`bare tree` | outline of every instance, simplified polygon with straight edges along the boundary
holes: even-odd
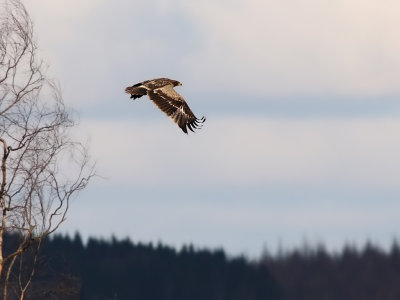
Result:
[[[0,229],[0,285],[5,300],[8,292],[7,288],[14,275],[12,270],[20,268],[22,261],[21,257],[26,250],[34,245],[39,248],[43,239],[56,230],[65,219],[71,197],[86,187],[93,174],[93,169],[88,159],[87,150],[85,146],[71,138],[70,130],[75,124],[63,103],[58,86],[45,76],[43,63],[39,58],[33,31],[32,21],[20,0],[1,0],[0,13],[0,153],[1,162],[0,195],[1,224]],[[19,275],[15,280],[18,285],[12,284],[19,298],[23,299],[30,284],[35,271],[34,264],[28,276]],[[2,252],[5,234],[16,231],[22,238],[16,247],[7,253]],[[35,263],[37,257],[37,251],[33,259]]]

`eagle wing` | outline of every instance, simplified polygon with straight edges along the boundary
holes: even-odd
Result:
[[[187,134],[187,127],[194,133],[194,129],[200,129],[205,120],[205,116],[198,120],[185,101],[183,97],[174,90],[172,85],[167,85],[160,88],[157,88],[153,90],[148,90],[147,93],[149,97],[157,106],[161,110],[169,117]]]

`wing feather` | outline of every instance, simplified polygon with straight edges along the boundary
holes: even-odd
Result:
[[[168,85],[152,90],[148,90],[148,95],[151,100],[155,103],[157,107],[161,110],[169,117],[187,134],[187,128],[194,132],[193,128],[194,129],[199,129],[202,125],[199,123],[204,123],[205,118],[199,119],[195,116],[185,101],[183,97],[174,90],[172,85]]]

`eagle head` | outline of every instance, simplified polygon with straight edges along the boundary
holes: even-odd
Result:
[[[172,82],[174,86],[182,86],[182,83],[178,81],[174,80],[172,81],[174,82]]]

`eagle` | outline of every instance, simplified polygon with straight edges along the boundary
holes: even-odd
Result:
[[[175,91],[174,87],[183,85],[179,81],[166,78],[156,78],[158,79],[147,80],[126,88],[125,93],[132,95],[129,97],[134,99],[147,95],[155,104],[161,110],[179,126],[184,133],[188,134],[187,127],[194,133],[194,129],[200,129],[205,121],[207,119],[203,116],[200,120],[195,116],[182,96]]]

